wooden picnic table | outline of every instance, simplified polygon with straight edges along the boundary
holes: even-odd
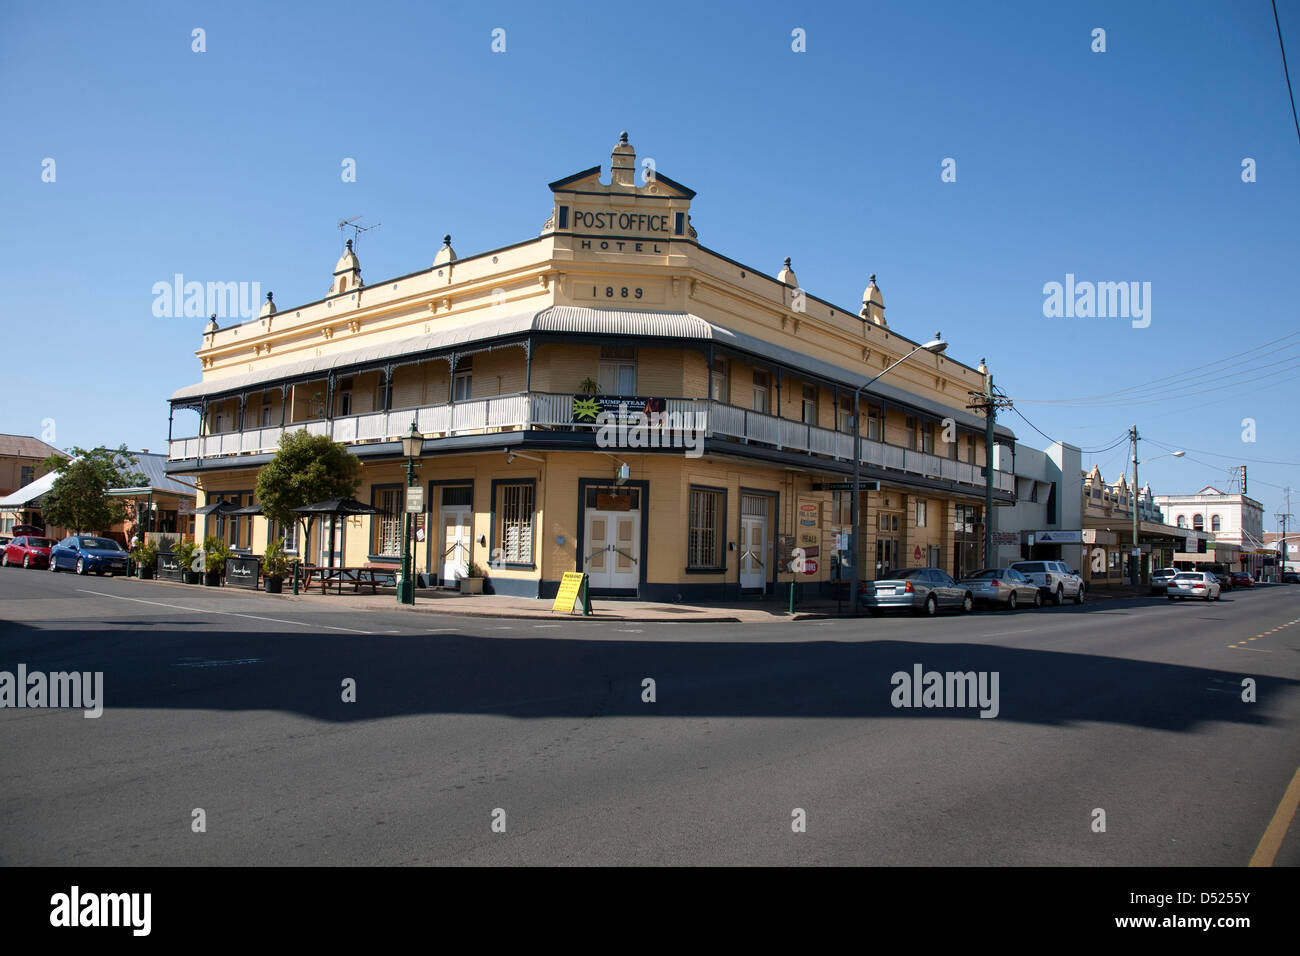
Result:
[[[382,566],[334,567],[303,565],[300,570],[305,574],[303,589],[309,591],[314,582],[320,584],[322,594],[327,593],[327,588],[333,583],[336,587],[336,593],[341,594],[343,584],[352,584],[355,593],[359,593],[361,587],[367,585],[371,586],[372,594],[377,593],[378,585],[396,586],[397,569]]]

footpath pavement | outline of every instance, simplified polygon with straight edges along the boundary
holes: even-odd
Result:
[[[414,607],[397,605],[393,588],[381,589],[375,594],[350,592],[321,594],[318,590],[291,595],[287,587],[284,594],[278,596],[226,587],[215,593],[262,596],[267,602],[334,609],[395,610],[479,618],[491,618],[674,623],[757,623],[835,618],[850,613],[847,603],[816,597],[798,601],[794,615],[789,614],[788,598],[772,597],[724,603],[664,603],[627,599],[593,598],[593,614],[589,617],[552,611],[553,601],[501,595],[464,595],[448,590],[431,589],[418,591]],[[1088,592],[1088,602],[1097,602],[1151,597],[1147,588],[1123,587],[1099,588]],[[208,589],[175,583],[153,581],[141,585],[213,593]]]

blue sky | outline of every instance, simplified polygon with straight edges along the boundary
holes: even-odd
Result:
[[[789,255],[804,289],[855,309],[869,273],[877,273],[892,328],[921,342],[941,328],[954,357],[973,365],[986,355],[1000,385],[1043,432],[1088,448],[1103,448],[1135,421],[1143,434],[1200,460],[1164,458],[1142,470],[1159,493],[1224,483],[1229,465],[1250,464],[1250,493],[1265,503],[1271,529],[1283,486],[1300,482],[1300,461],[1295,405],[1300,345],[1294,284],[1300,259],[1300,157],[1269,2],[825,4],[312,3],[272,9],[256,4],[0,5],[0,97],[7,121],[0,142],[0,251],[6,294],[0,311],[11,379],[0,407],[0,431],[38,435],[53,418],[58,446],[103,444],[164,449],[169,393],[197,379],[201,319],[154,317],[152,285],[182,272],[188,279],[259,282],[283,308],[322,296],[343,242],[337,221],[357,214],[381,223],[358,246],[368,282],[425,269],[448,231],[461,256],[535,236],[549,213],[547,182],[607,160],[620,129],[660,171],[698,191],[691,214],[703,244],[773,275]],[[1126,318],[1045,318],[1043,286],[1070,273],[1080,280],[1151,282],[1151,325],[1135,329]],[[1300,73],[1300,2],[1278,4],[1293,73]],[[1108,478],[1124,465],[1123,447],[1096,456]],[[1047,441],[1008,412],[1020,440],[1041,448]],[[1179,374],[1275,342],[1224,367]],[[957,182],[940,182],[941,160],[956,159]],[[341,182],[343,158],[357,160],[357,182]],[[807,53],[791,52],[792,29],[806,30]],[[506,30],[506,53],[491,52],[491,30]],[[1256,160],[1257,182],[1242,183],[1243,158]],[[206,53],[191,51],[193,28],[206,30]],[[1091,51],[1095,27],[1106,29],[1106,52]],[[42,182],[44,158],[55,159],[56,181]],[[1254,419],[1256,442],[1242,442],[1244,418]],[[1117,393],[1171,375],[1147,392]]]

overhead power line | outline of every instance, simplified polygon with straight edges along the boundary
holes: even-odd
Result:
[[[1296,129],[1298,140],[1300,140],[1300,121],[1297,116],[1295,101],[1286,61],[1284,44],[1277,9],[1276,0],[1273,0],[1272,5],[1275,21],[1285,78],[1293,116],[1293,123]]]

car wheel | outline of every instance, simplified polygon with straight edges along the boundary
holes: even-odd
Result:
[[[55,557],[52,552],[48,561],[48,570],[52,573],[56,573],[59,571]]]
[[[1080,584],[1075,595],[1074,602],[1077,606],[1083,604],[1085,600],[1085,590],[1084,585]]]
[[[971,613],[974,607],[974,601],[973,597],[969,592],[964,596],[961,608],[961,613],[966,614]]]
[[[1009,596],[1007,604],[1007,609],[1010,611],[1015,611],[1018,607],[1018,601],[1016,593],[1012,591]]]
[[[7,567],[9,566],[7,555],[7,551],[0,554],[0,566]]]
[[[1053,597],[1053,602],[1054,606],[1061,606],[1063,603],[1063,588],[1058,587]]]
[[[1043,604],[1041,592],[1035,591],[1034,598],[1034,608],[1041,608]]]
[[[937,601],[933,594],[927,598],[924,609],[925,616],[932,617],[937,615],[938,609]]]
[[[25,555],[23,561],[23,569],[30,569],[31,566],[30,555]]]
[[[78,575],[84,575],[86,574],[84,558],[78,558],[76,563],[75,570]]]

